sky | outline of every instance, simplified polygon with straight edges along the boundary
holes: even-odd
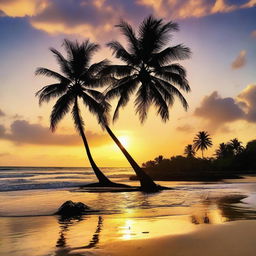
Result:
[[[122,18],[136,28],[144,18],[151,14],[166,21],[175,21],[180,25],[180,31],[174,33],[172,40],[167,44],[172,46],[182,43],[192,49],[192,57],[188,60],[178,62],[187,69],[191,93],[183,93],[189,104],[189,110],[185,111],[177,99],[170,112],[170,121],[163,123],[152,106],[147,121],[142,126],[134,110],[132,98],[128,106],[121,110],[119,119],[111,125],[113,131],[125,145],[130,153],[140,164],[161,154],[166,158],[183,153],[186,145],[192,143],[196,133],[203,130],[208,131],[213,141],[213,147],[208,150],[205,155],[210,157],[221,142],[226,142],[236,137],[245,144],[249,141],[255,139],[256,113],[256,0],[157,0],[30,0],[0,0],[0,166],[89,166],[81,138],[76,134],[70,113],[61,121],[55,133],[49,131],[49,117],[54,100],[48,104],[38,105],[38,100],[35,96],[35,92],[53,80],[42,77],[35,77],[34,73],[37,67],[46,67],[58,71],[58,67],[49,49],[53,47],[64,53],[62,44],[64,38],[81,41],[88,39],[101,45],[101,49],[91,61],[95,62],[107,58],[114,63],[118,63],[106,46],[107,41],[116,40],[125,41],[115,26]],[[82,107],[82,114],[85,121],[85,130],[94,159],[99,166],[113,167],[122,167],[129,166],[127,161],[87,109]],[[110,101],[114,109],[116,100]]]

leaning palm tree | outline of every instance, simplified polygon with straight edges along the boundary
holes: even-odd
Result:
[[[204,150],[207,150],[209,146],[210,148],[212,145],[212,140],[209,135],[208,132],[204,131],[200,131],[193,140],[194,144],[193,146],[196,151],[201,150],[202,154],[202,158],[204,158],[204,153],[203,155]]]
[[[193,145],[192,144],[188,144],[185,148],[184,153],[185,154],[187,158],[191,158],[195,157],[195,153],[196,155],[194,148],[193,150]]]
[[[157,112],[165,123],[169,118],[169,109],[173,104],[176,96],[180,100],[184,108],[187,109],[188,105],[185,99],[179,89],[189,93],[190,89],[186,76],[186,71],[182,66],[174,62],[178,60],[189,58],[190,54],[190,49],[180,44],[178,45],[165,47],[171,38],[171,32],[178,30],[178,24],[171,21],[166,23],[161,19],[156,19],[150,16],[141,23],[137,34],[129,24],[123,21],[117,26],[125,37],[128,44],[128,50],[119,41],[112,41],[106,45],[112,49],[114,56],[125,63],[122,65],[110,65],[101,71],[102,76],[110,76],[112,80],[112,84],[106,89],[106,99],[118,98],[118,102],[113,115],[113,120],[117,119],[119,115],[119,108],[127,105],[132,94],[136,93],[135,105],[136,111],[142,123],[145,121],[150,105],[155,105]],[[117,144],[127,158],[137,175],[139,179],[146,179],[152,190],[157,189],[156,184],[151,180],[145,176],[145,174],[131,156],[124,148],[121,143],[115,140]]]
[[[97,73],[107,64],[106,60],[90,65],[91,56],[100,48],[97,44],[92,43],[87,40],[80,44],[77,42],[74,43],[68,40],[64,40],[64,46],[67,53],[67,59],[60,52],[53,48],[50,49],[56,58],[62,72],[61,74],[46,68],[39,67],[34,74],[39,75],[43,75],[57,80],[58,82],[45,86],[35,94],[39,97],[39,104],[50,101],[52,99],[59,98],[53,107],[50,118],[50,127],[52,131],[55,131],[60,120],[71,110],[72,116],[76,129],[82,138],[90,164],[101,186],[111,186],[115,185],[103,174],[94,161],[84,132],[84,122],[81,116],[79,104],[79,99],[81,99],[84,104],[88,108],[91,113],[97,116],[99,123],[105,123],[107,122],[102,114],[109,106],[106,104],[98,103],[101,93],[93,89],[91,89],[103,83],[103,80],[98,78]]]

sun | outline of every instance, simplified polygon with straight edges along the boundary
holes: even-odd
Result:
[[[121,136],[118,138],[121,143],[124,147],[128,147],[129,145],[129,138],[126,136]]]

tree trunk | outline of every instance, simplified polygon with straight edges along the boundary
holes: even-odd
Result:
[[[89,161],[94,172],[98,180],[101,185],[108,185],[113,184],[100,170],[95,163],[92,157],[88,143],[84,132],[82,122],[79,111],[78,103],[76,97],[75,104],[76,120],[76,124],[83,141],[86,151]]]
[[[94,161],[91,154],[88,143],[83,130],[81,130],[80,133],[83,140],[87,155],[92,168],[95,174],[99,181],[99,183],[108,185],[113,183],[101,172],[101,171],[97,166]]]
[[[202,149],[202,158],[204,158],[203,151]]]
[[[111,130],[106,124],[105,127],[108,133],[120,149],[125,156],[128,161],[134,170],[139,179],[141,185],[141,189],[146,192],[155,192],[159,191],[159,187],[158,186],[140,167],[132,157],[123,146],[121,143]]]

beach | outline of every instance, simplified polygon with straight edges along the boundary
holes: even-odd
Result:
[[[93,176],[88,169],[59,168],[30,168],[1,170],[1,183],[0,204],[0,223],[1,227],[0,236],[1,240],[0,255],[25,256],[71,255],[75,256],[90,255],[157,255],[186,255],[253,255],[256,250],[255,238],[256,216],[256,181],[255,177],[246,177],[245,179],[206,183],[200,182],[161,182],[159,183],[174,189],[151,194],[146,194],[138,191],[130,192],[92,192],[81,190],[78,186],[93,181]],[[68,200],[79,201],[98,211],[81,217],[66,219],[53,215],[61,204]],[[135,185],[138,184],[128,179],[132,169],[126,168],[105,168],[106,172],[113,177],[114,181]],[[72,184],[65,182],[73,176]],[[122,175],[116,175],[117,169]]]

